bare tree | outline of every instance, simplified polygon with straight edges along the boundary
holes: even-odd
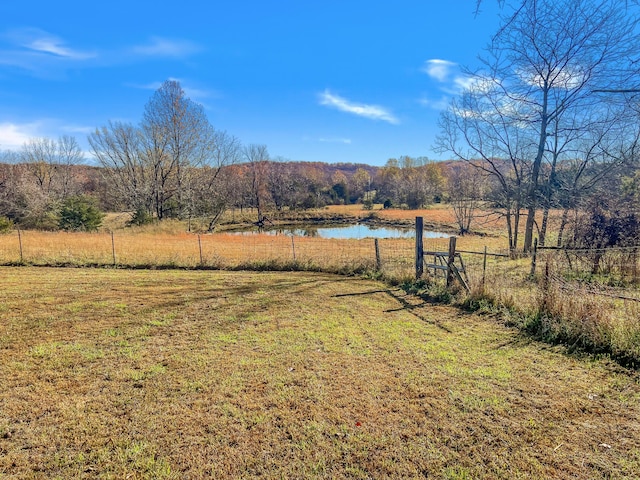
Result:
[[[85,159],[83,151],[74,136],[64,135],[58,138],[57,147],[57,157],[59,173],[59,185],[61,197],[64,199],[70,196],[77,195],[79,191],[79,187],[76,181],[74,167],[83,163]]]
[[[194,169],[193,174],[194,178],[192,192],[194,215],[207,219],[207,231],[212,232],[221,216],[227,209],[232,199],[232,192],[233,188],[228,167],[240,161],[242,147],[240,141],[235,137],[223,131],[216,131],[213,136],[213,146],[208,157],[203,161],[203,165]]]
[[[187,98],[179,82],[169,79],[156,91],[145,107],[141,128],[145,159],[153,173],[156,216],[161,219],[168,214],[187,216],[192,208],[192,167],[202,166],[210,159],[215,148],[214,130],[207,119],[202,106]],[[173,199],[173,205],[168,204]]]
[[[476,218],[479,209],[483,203],[486,186],[486,175],[482,175],[478,170],[471,165],[463,163],[451,167],[448,177],[448,183],[449,201],[453,209],[460,235],[470,232],[472,223]]]
[[[141,131],[131,124],[118,122],[110,122],[108,126],[104,126],[94,132],[88,137],[93,153],[103,168],[103,172],[112,186],[111,190],[115,199],[125,207],[137,212],[153,213],[154,207],[154,183],[153,172],[149,169],[143,149]]]
[[[266,145],[256,144],[250,144],[245,147],[243,151],[244,160],[248,163],[250,169],[251,187],[251,191],[254,205],[257,209],[258,215],[256,224],[260,227],[264,226],[266,218],[264,212],[268,196],[267,183],[267,172],[269,156]]]
[[[443,118],[443,133],[440,144],[453,151],[461,158],[472,160],[465,153],[472,153],[483,161],[485,170],[496,170],[489,159],[501,157],[514,164],[514,170],[526,175],[519,179],[522,206],[527,210],[523,251],[531,250],[536,213],[539,207],[544,176],[544,165],[554,163],[549,157],[560,152],[554,147],[549,148],[549,138],[553,135],[566,152],[574,131],[587,131],[604,106],[603,99],[593,92],[601,88],[616,88],[632,83],[637,68],[633,60],[639,43],[636,34],[637,17],[624,0],[523,0],[505,15],[502,26],[487,49],[484,69],[472,76],[472,86]],[[490,151],[498,144],[502,146],[499,152]],[[468,150],[462,147],[459,142],[467,142]]]
[[[94,154],[114,183],[129,208],[154,214],[160,220],[168,216],[192,217],[195,213],[197,201],[201,207],[202,184],[198,185],[203,173],[200,169],[205,168],[211,177],[208,181],[212,186],[221,162],[227,162],[229,153],[225,151],[225,141],[221,141],[207,119],[201,106],[187,98],[178,81],[166,81],[153,95],[146,106],[140,127],[117,122],[97,130],[88,138]]]
[[[449,109],[443,113],[440,119],[441,134],[437,138],[437,146],[443,151],[451,151],[459,158],[469,163],[471,167],[478,169],[480,174],[485,174],[492,178],[495,186],[490,193],[492,203],[500,214],[504,216],[507,230],[509,250],[515,250],[518,243],[521,210],[526,189],[528,174],[531,168],[529,159],[532,155],[531,144],[524,131],[511,123],[508,117],[508,108],[503,109],[501,95],[495,88],[480,87],[471,89],[452,101]]]
[[[43,137],[44,138],[30,138],[23,146],[21,154],[21,161],[27,165],[27,169],[33,178],[40,192],[44,195],[48,195],[53,194],[54,184],[58,173],[57,148],[56,142],[52,139]]]

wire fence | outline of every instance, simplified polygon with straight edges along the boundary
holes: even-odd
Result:
[[[541,249],[540,256],[544,266],[544,270],[541,274],[544,282],[555,286],[570,295],[591,296],[605,297],[614,300],[619,300],[633,302],[640,302],[640,245],[629,247],[620,247],[572,249],[550,248]]]
[[[255,268],[285,268],[344,272],[370,270],[378,270],[390,276],[404,277],[413,275],[413,239],[328,239],[316,237],[264,234],[196,234],[186,233],[174,234],[152,233],[90,233],[15,231],[5,235],[0,235],[0,263],[6,264],[97,266],[110,266],[141,268],[218,268],[222,269]]]
[[[0,265],[70,266],[107,266],[131,268],[177,268],[321,271],[339,273],[377,272],[388,279],[400,282],[416,278],[416,239],[336,239],[278,234],[231,234],[155,233],[125,232],[83,233],[16,231],[0,236]],[[567,336],[569,342],[590,342],[598,348],[640,361],[640,248],[565,250],[541,249],[535,257],[515,257],[507,251],[489,251],[476,242],[472,248],[456,250],[454,261],[458,274],[471,294],[501,308],[518,311],[526,318],[563,319],[557,326],[545,326],[544,329],[559,331],[558,337]],[[451,279],[448,274],[450,238],[427,238],[423,240],[424,260],[424,277],[430,282],[448,285]]]
[[[337,239],[279,234],[245,234],[217,233],[213,234],[116,232],[87,233],[27,231],[17,230],[0,236],[0,264],[110,266],[141,268],[218,268],[223,269],[264,268],[320,270],[337,272],[378,271],[389,278],[408,279],[416,274],[416,254],[415,239],[408,238],[388,239]],[[640,247],[597,249],[540,249],[537,258],[537,271],[531,268],[531,258],[513,258],[507,250],[488,251],[485,246],[484,251],[457,250],[458,266],[471,288],[486,287],[496,290],[506,287],[512,290],[519,285],[529,289],[536,288],[533,276],[540,281],[546,267],[548,280],[567,291],[573,288],[581,294],[600,295],[640,302]],[[425,238],[424,243],[426,276],[435,281],[446,280],[446,268],[428,268],[438,262],[437,252],[443,257],[449,249],[449,238]]]

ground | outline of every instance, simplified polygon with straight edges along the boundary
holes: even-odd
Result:
[[[1,267],[0,278],[0,478],[444,478],[638,478],[640,474],[640,387],[637,376],[604,360],[584,359],[530,340],[492,318],[468,314],[450,307],[433,305],[378,282],[326,274]]]

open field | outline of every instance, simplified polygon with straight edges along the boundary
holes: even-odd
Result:
[[[378,282],[313,273],[267,273],[2,267],[0,273],[3,297],[0,301],[0,478],[320,478],[579,478],[637,478],[640,474],[640,386],[636,377],[605,362],[584,360],[529,340],[489,318],[470,315],[448,307],[431,305]]]

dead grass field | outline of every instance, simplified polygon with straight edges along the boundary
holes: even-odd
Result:
[[[456,309],[424,303],[382,283],[323,274],[22,268],[2,267],[0,277],[0,478],[426,478],[459,479],[484,478],[632,479],[640,477],[640,388],[637,377],[606,363],[565,355],[561,350],[538,344],[488,318],[465,314]]]

